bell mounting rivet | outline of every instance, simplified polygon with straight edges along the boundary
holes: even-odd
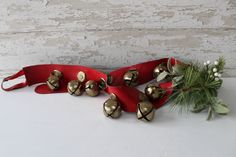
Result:
[[[77,77],[80,82],[84,82],[86,78],[86,74],[82,71],[80,71],[77,75]]]

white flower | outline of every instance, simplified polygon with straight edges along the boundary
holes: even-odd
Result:
[[[216,71],[216,73],[214,73],[214,76],[218,76],[219,75]]]
[[[213,68],[213,72],[217,72],[217,68]]]
[[[220,63],[217,61],[215,61],[214,64],[217,65]]]
[[[210,60],[209,60],[205,63],[210,64]]]

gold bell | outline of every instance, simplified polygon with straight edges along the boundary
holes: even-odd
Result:
[[[68,93],[72,95],[78,96],[82,94],[83,90],[83,86],[81,82],[78,80],[73,80],[69,82],[67,86]]]
[[[105,80],[102,78],[101,78],[98,84],[100,90],[105,90],[107,88],[107,84]]]
[[[60,71],[56,70],[55,70],[53,71],[52,71],[49,77],[46,82],[46,83],[51,90],[55,90],[59,89],[59,81],[62,76],[62,73]]]
[[[97,82],[93,81],[94,80],[90,80],[86,82],[85,86],[85,90],[87,94],[88,95],[93,97],[98,95],[99,93],[99,88]]]
[[[140,120],[146,121],[150,121],[153,120],[155,111],[153,106],[151,102],[147,101],[141,101],[140,103],[139,101],[137,112],[137,118]]]
[[[130,70],[125,73],[123,77],[123,79],[125,83],[127,86],[131,86],[132,87],[137,85],[138,83],[138,71],[135,69],[131,70]]]
[[[47,83],[48,87],[52,90],[57,90],[59,87],[59,78],[57,76],[53,76],[53,75],[49,77],[46,83]]]
[[[104,102],[103,107],[103,111],[105,115],[105,116],[113,118],[117,118],[120,117],[121,113],[121,107],[115,95],[113,94],[111,94],[111,96],[108,100]]]
[[[150,84],[146,86],[145,91],[146,96],[150,99],[153,100],[160,98],[162,95],[163,97],[164,92],[161,88],[154,84]]]
[[[153,72],[153,77],[156,78],[157,78],[158,75],[164,71],[167,71],[167,67],[162,63],[163,64],[158,64],[160,65],[156,66]]]
[[[55,76],[59,78],[60,78],[62,77],[62,73],[58,70],[53,70],[51,73],[51,75]]]

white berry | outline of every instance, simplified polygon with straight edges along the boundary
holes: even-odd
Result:
[[[205,63],[210,64],[210,60],[209,60]]]
[[[218,73],[214,73],[214,76],[218,76]]]
[[[219,81],[219,78],[215,78],[215,81]]]
[[[219,74],[218,73],[218,77],[221,77],[223,75]]]
[[[213,72],[217,72],[217,68],[213,68]]]
[[[220,63],[217,61],[215,61],[214,64],[217,65]]]
[[[207,64],[205,61],[204,63],[205,67]]]

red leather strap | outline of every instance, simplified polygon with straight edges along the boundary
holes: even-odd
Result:
[[[88,67],[77,65],[69,65],[49,64],[45,64],[43,65],[39,65],[31,66],[23,68],[26,78],[27,81],[29,86],[40,83],[44,83],[35,88],[35,92],[41,94],[60,93],[68,92],[67,91],[67,85],[69,81],[73,80],[77,80],[77,74],[79,71],[83,71],[86,75],[86,79],[85,81],[89,80],[93,80],[98,81],[102,78],[106,80],[107,78],[106,74],[104,73]],[[60,80],[60,89],[55,91],[50,90],[45,83],[47,80],[51,72],[55,69],[61,71],[63,75],[61,79]]]
[[[5,91],[9,91],[25,87],[26,85],[27,87],[27,81],[20,83],[14,85],[8,88],[4,88],[3,83],[4,85],[4,82],[11,80],[13,80],[19,77],[24,75],[24,71],[22,70],[21,70],[15,74],[8,77],[4,78],[1,84],[1,88]]]
[[[107,88],[107,92],[116,94],[122,104],[122,109],[126,111],[127,112],[136,112],[137,108],[137,104],[140,102],[139,97],[140,92],[137,88],[126,87],[125,82],[124,84],[123,77],[124,75],[128,70],[135,69],[137,70],[139,74],[138,81],[138,85],[140,85],[148,82],[154,79],[153,76],[153,71],[156,66],[162,63],[167,63],[168,59],[169,58],[162,58],[164,59],[155,60],[142,63],[122,68],[119,69],[111,72],[110,75],[112,76],[113,80],[113,81],[112,85]],[[153,104],[156,109],[159,108],[165,104],[168,99],[168,98],[172,93],[172,82],[166,82],[160,84],[160,87],[167,90],[166,94],[160,99],[158,99],[154,101],[152,101]],[[177,61],[173,58],[172,60],[171,58],[171,64],[173,65],[179,62]]]
[[[77,73],[82,70],[86,75],[86,80],[84,81],[91,80],[98,81],[102,78],[107,82],[107,74],[88,67],[77,65],[70,65],[48,64],[42,65],[37,65],[25,67],[24,69],[13,75],[4,79],[2,83],[2,89],[6,91],[9,91],[27,86],[28,85],[30,86],[36,84],[43,83],[35,88],[35,92],[41,94],[60,93],[67,92],[67,83],[72,80],[77,80]],[[127,112],[136,112],[137,105],[140,101],[139,98],[140,92],[138,89],[126,86],[123,80],[123,76],[128,70],[133,69],[137,70],[139,74],[138,81],[138,85],[146,83],[154,79],[153,76],[153,71],[155,67],[159,64],[167,62],[168,58],[164,58],[158,60],[150,61],[130,66],[118,69],[113,71],[109,74],[113,80],[111,84],[106,87],[105,92],[112,93],[116,94],[121,103],[123,110]],[[50,90],[45,83],[47,80],[51,72],[56,69],[62,72],[63,76],[60,80],[60,89],[55,91]],[[164,104],[168,99],[172,92],[172,82],[166,82],[160,84],[160,88],[166,89],[166,94],[161,98],[152,102],[155,108],[158,108],[164,105]],[[14,79],[25,74],[26,82],[20,83],[13,86],[9,88],[3,88],[3,82]],[[176,60],[172,58],[171,63],[172,65],[176,64]]]

